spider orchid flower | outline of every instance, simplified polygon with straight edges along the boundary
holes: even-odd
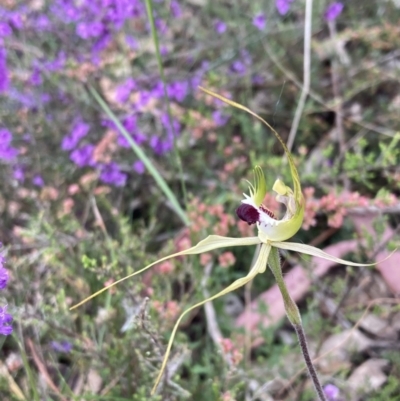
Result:
[[[288,316],[291,321],[299,319],[294,312],[292,317],[290,313],[291,300],[285,288],[279,264],[278,271],[272,267],[279,258],[277,249],[288,250],[326,259],[339,264],[354,266],[369,266],[373,264],[359,264],[344,260],[330,255],[317,248],[303,244],[291,242],[284,242],[297,233],[303,222],[305,204],[301,189],[300,179],[292,157],[284,142],[276,131],[262,118],[248,108],[206,89],[199,87],[202,91],[234,107],[242,110],[250,114],[259,120],[270,129],[282,146],[288,159],[293,183],[293,189],[286,185],[278,178],[272,188],[276,193],[276,199],[285,205],[286,211],[282,219],[277,219],[273,214],[262,202],[267,191],[265,179],[262,169],[256,165],[254,172],[255,177],[254,184],[249,183],[249,195],[245,194],[241,204],[236,211],[239,218],[250,224],[256,224],[258,228],[258,235],[254,237],[240,238],[234,238],[215,235],[210,235],[196,245],[186,250],[164,257],[100,290],[72,307],[74,309],[119,283],[144,271],[161,262],[174,257],[185,255],[192,255],[204,253],[220,248],[242,246],[253,246],[260,245],[258,257],[246,276],[238,279],[218,293],[188,308],[181,314],[173,328],[161,368],[152,391],[152,395],[156,390],[164,372],[176,333],[180,323],[185,316],[194,309],[206,303],[238,289],[253,279],[259,274],[264,273],[269,263],[283,296]]]

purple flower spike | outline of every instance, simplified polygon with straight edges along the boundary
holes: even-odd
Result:
[[[257,29],[261,30],[261,31],[265,29],[266,25],[266,18],[264,14],[262,13],[258,13],[253,19],[253,24]]]
[[[188,92],[188,82],[186,81],[176,81],[178,82],[173,82],[167,85],[167,92],[169,97],[176,100],[178,102],[182,102],[185,98]]]
[[[4,48],[0,48],[0,93],[5,91],[8,89],[9,85],[9,78],[7,66],[7,56],[6,51]]]
[[[89,125],[81,121],[78,121],[73,127],[71,131],[70,135],[64,137],[63,141],[61,146],[62,150],[71,150],[75,148],[83,137],[86,136],[90,129]]]
[[[4,263],[4,258],[0,256],[0,257],[2,260],[0,268],[0,289],[4,289],[7,285],[9,279],[9,275],[7,270],[2,266],[3,261]]]
[[[7,313],[7,306],[3,306],[5,307],[0,307],[0,335],[8,335],[12,333],[13,329],[11,323],[13,319],[11,315]],[[7,285],[9,278],[8,271],[4,268],[5,258],[0,254],[0,289],[4,289]],[[2,245],[0,242],[0,248]]]
[[[11,160],[15,158],[18,154],[18,150],[14,148],[10,145],[12,139],[12,135],[11,132],[6,129],[0,129],[0,159],[7,160]]]
[[[12,31],[12,30],[8,23],[4,22],[0,22],[0,37],[5,37],[11,35]]]
[[[32,85],[35,86],[41,85],[43,81],[42,79],[40,70],[36,67],[33,71],[31,75],[29,80]]]
[[[324,386],[324,392],[328,400],[329,401],[335,401],[339,400],[339,396],[340,390],[336,386],[332,384],[327,384],[329,385]]]
[[[77,166],[82,167],[87,166],[91,166],[95,163],[92,159],[92,157],[94,149],[94,145],[89,144],[75,150],[70,154],[70,158]]]
[[[12,333],[13,329],[11,325],[11,323],[13,319],[11,315],[7,313],[7,306],[3,306],[5,307],[0,307],[0,334],[3,335],[9,335]]]
[[[108,184],[113,185],[117,187],[120,187],[125,185],[127,180],[127,176],[126,174],[121,172],[119,167],[116,163],[112,162],[110,164],[103,166],[102,171],[100,175],[100,180],[105,183]]]
[[[324,17],[326,21],[332,21],[336,19],[342,12],[344,7],[343,3],[339,2],[334,2],[329,5],[328,6],[326,10],[325,9]]]

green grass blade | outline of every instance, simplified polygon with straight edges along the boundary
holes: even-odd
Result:
[[[159,41],[154,19],[153,10],[152,0],[145,0],[147,13],[150,25],[152,37],[154,43],[157,62],[160,75],[162,82],[163,82],[164,96],[166,102],[169,121],[172,131],[173,135],[174,147],[174,151],[176,162],[179,172],[183,196],[185,205],[187,204],[187,196],[185,182],[183,178],[183,171],[181,158],[176,143],[176,134],[174,126],[173,121],[170,104],[170,100],[168,96],[166,80],[164,72],[160,50]]]
[[[148,171],[153,177],[159,187],[173,206],[175,211],[184,223],[188,226],[189,222],[185,212],[180,205],[176,197],[164,179],[159,173],[145,153],[135,142],[120,122],[119,120],[107,104],[93,87],[89,85],[89,90],[92,95],[106,114],[110,118],[121,133],[126,139],[137,156],[144,164]]]

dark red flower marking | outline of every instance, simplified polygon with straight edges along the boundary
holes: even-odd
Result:
[[[271,211],[264,206],[262,205],[260,205],[260,209],[264,212],[270,217],[271,217],[271,218],[276,220],[276,218],[272,211]]]
[[[258,222],[259,222],[259,213],[257,209],[252,206],[248,204],[241,204],[236,211],[237,216],[242,220],[246,222],[250,225],[254,224]]]

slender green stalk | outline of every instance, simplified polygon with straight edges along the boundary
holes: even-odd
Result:
[[[150,24],[152,36],[155,48],[156,55],[160,76],[163,83],[164,95],[167,107],[167,112],[169,117],[169,121],[173,133],[174,149],[175,156],[177,165],[179,172],[181,182],[181,186],[184,200],[184,203],[187,204],[187,195],[185,183],[183,173],[182,163],[179,152],[176,142],[176,134],[175,130],[171,111],[170,102],[167,91],[166,79],[165,76],[162,61],[159,44],[158,36],[154,20],[152,0],[145,0],[147,13]]]
[[[89,90],[91,94],[95,99],[103,110],[112,121],[121,133],[126,139],[137,156],[144,164],[160,188],[164,193],[185,225],[189,225],[189,221],[184,211],[180,205],[176,197],[169,187],[165,180],[154,166],[151,161],[144,152],[135,142],[120,122],[119,120],[107,104],[93,87],[89,85]]]
[[[311,358],[306,338],[302,324],[300,313],[297,306],[290,296],[283,278],[280,261],[279,251],[276,247],[272,247],[268,260],[268,264],[275,278],[283,298],[286,312],[289,320],[291,323],[297,335],[302,353],[310,376],[320,401],[327,401],[321,384]]]

